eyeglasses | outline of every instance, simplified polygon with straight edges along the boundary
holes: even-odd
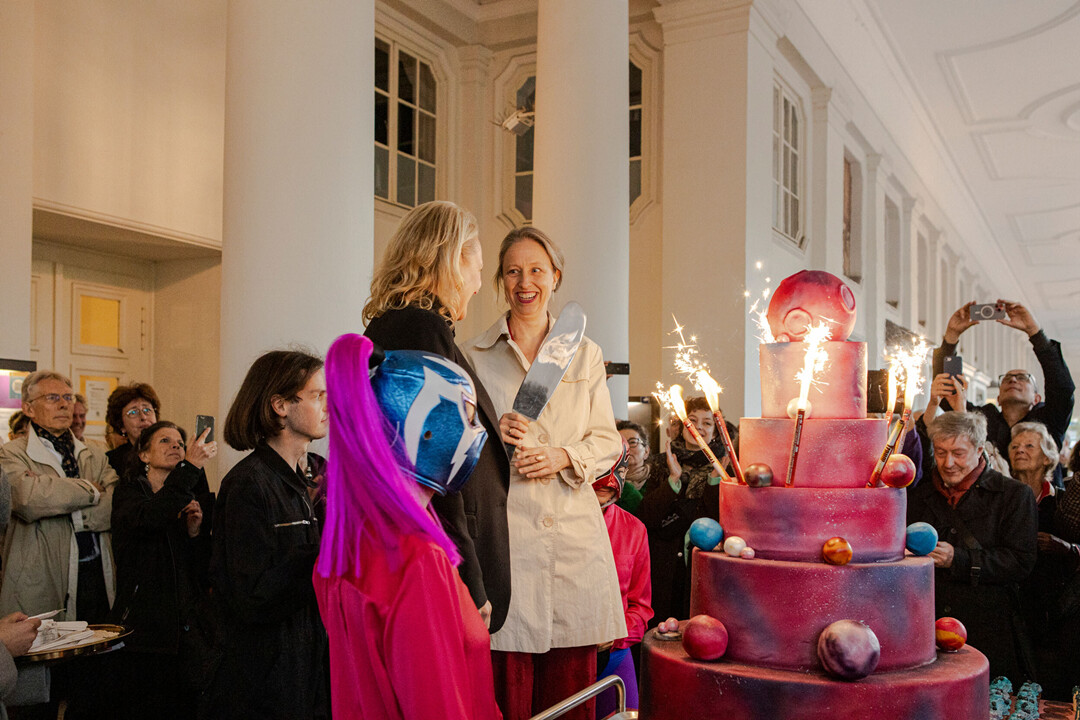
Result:
[[[638,438],[631,438],[626,440],[628,447],[633,448],[644,446],[646,444]]]
[[[1020,373],[1009,373],[1001,375],[998,378],[999,384],[1003,384],[1008,380],[1013,380],[1034,383],[1035,380],[1033,375],[1026,372]]]
[[[130,418],[136,418],[141,414],[144,416],[151,416],[155,415],[156,410],[152,407],[144,407],[140,408],[133,408],[124,412],[124,415]]]
[[[73,394],[66,394],[48,393],[46,394],[40,395],[32,400],[26,401],[30,403],[43,399],[49,404],[55,405],[60,403],[62,399],[65,403],[73,403],[75,398]]]

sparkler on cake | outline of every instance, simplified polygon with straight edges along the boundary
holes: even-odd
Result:
[[[719,477],[730,482],[732,480],[720,464],[715,454],[704,440],[698,430],[690,421],[687,415],[681,386],[677,384],[673,385],[665,391],[661,383],[657,383],[657,391],[652,394],[663,404],[667,406],[676,414],[699,447],[703,451]]]
[[[832,329],[828,322],[822,322],[809,330],[804,339],[806,346],[803,366],[797,376],[800,383],[800,393],[795,409],[795,426],[785,485],[789,487],[793,486],[799,451],[804,420],[810,409],[808,397],[810,388],[816,376],[824,367],[826,356],[822,344],[831,337]]]
[[[881,478],[881,474],[887,462],[899,443],[905,427],[911,416],[914,398],[921,388],[923,381],[922,371],[928,349],[924,339],[920,339],[910,351],[897,350],[895,356],[897,363],[890,363],[889,375],[890,394],[893,404],[888,410],[890,423],[893,415],[892,410],[895,404],[896,381],[894,377],[896,367],[898,366],[904,382],[904,400],[903,409],[900,419],[892,426],[885,446],[866,487],[875,487]]]

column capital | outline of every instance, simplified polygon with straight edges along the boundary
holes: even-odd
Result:
[[[924,206],[923,202],[919,197],[911,195],[906,195],[902,200],[902,211],[907,217],[909,221],[913,221],[914,217],[921,214]]]
[[[750,24],[750,11],[754,4],[753,0],[674,0],[659,0],[660,6],[653,10],[655,19],[662,27],[665,45],[677,44],[690,41],[748,31]]]
[[[457,49],[462,81],[466,83],[487,82],[487,76],[494,54],[490,49],[482,45],[468,45]]]
[[[865,157],[866,172],[868,176],[873,175],[880,177],[887,177],[892,174],[892,164],[890,158],[882,153],[868,152]]]
[[[851,120],[850,106],[841,90],[828,86],[819,86],[811,89],[811,103],[816,117],[822,117],[831,124],[838,127],[842,127]]]

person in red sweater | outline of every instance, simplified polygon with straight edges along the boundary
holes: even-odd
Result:
[[[631,514],[615,504],[621,495],[625,482],[625,474],[628,464],[628,447],[624,439],[622,455],[617,463],[593,483],[593,489],[601,505],[616,565],[628,636],[600,648],[598,679],[616,674],[623,679],[627,691],[626,708],[636,710],[638,706],[637,674],[630,648],[643,639],[647,624],[653,615],[649,549],[646,529],[643,523]],[[608,690],[597,698],[597,717],[605,717],[615,711],[615,690]]]
[[[313,579],[320,612],[329,637],[332,712],[335,719],[394,720],[433,718],[448,720],[498,720],[502,717],[495,700],[488,631],[456,568],[462,557],[429,506],[432,495],[458,491],[471,474],[487,435],[476,416],[476,393],[466,372],[445,358],[420,351],[396,351],[374,354],[370,339],[352,334],[339,337],[329,350],[325,366],[330,420],[326,483],[327,517]]]

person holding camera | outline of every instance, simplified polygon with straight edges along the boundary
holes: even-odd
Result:
[[[941,398],[941,410],[975,410],[987,418],[987,437],[1004,457],[1008,457],[1012,426],[1020,422],[1038,422],[1044,424],[1060,448],[1073,411],[1075,385],[1062,355],[1060,344],[1048,338],[1030,311],[1021,303],[998,299],[995,307],[1006,315],[993,318],[998,322],[1026,333],[1041,367],[1045,383],[1045,395],[1040,395],[1034,375],[1025,369],[1013,369],[1001,376],[997,404],[988,403],[980,407],[962,400],[954,408],[948,396]],[[973,302],[969,302],[950,315],[941,345],[933,352],[933,371],[936,383],[944,371],[944,358],[955,354],[960,335],[979,322],[972,310],[980,308]],[[1054,473],[1054,485],[1062,486],[1061,472],[1059,467]]]

